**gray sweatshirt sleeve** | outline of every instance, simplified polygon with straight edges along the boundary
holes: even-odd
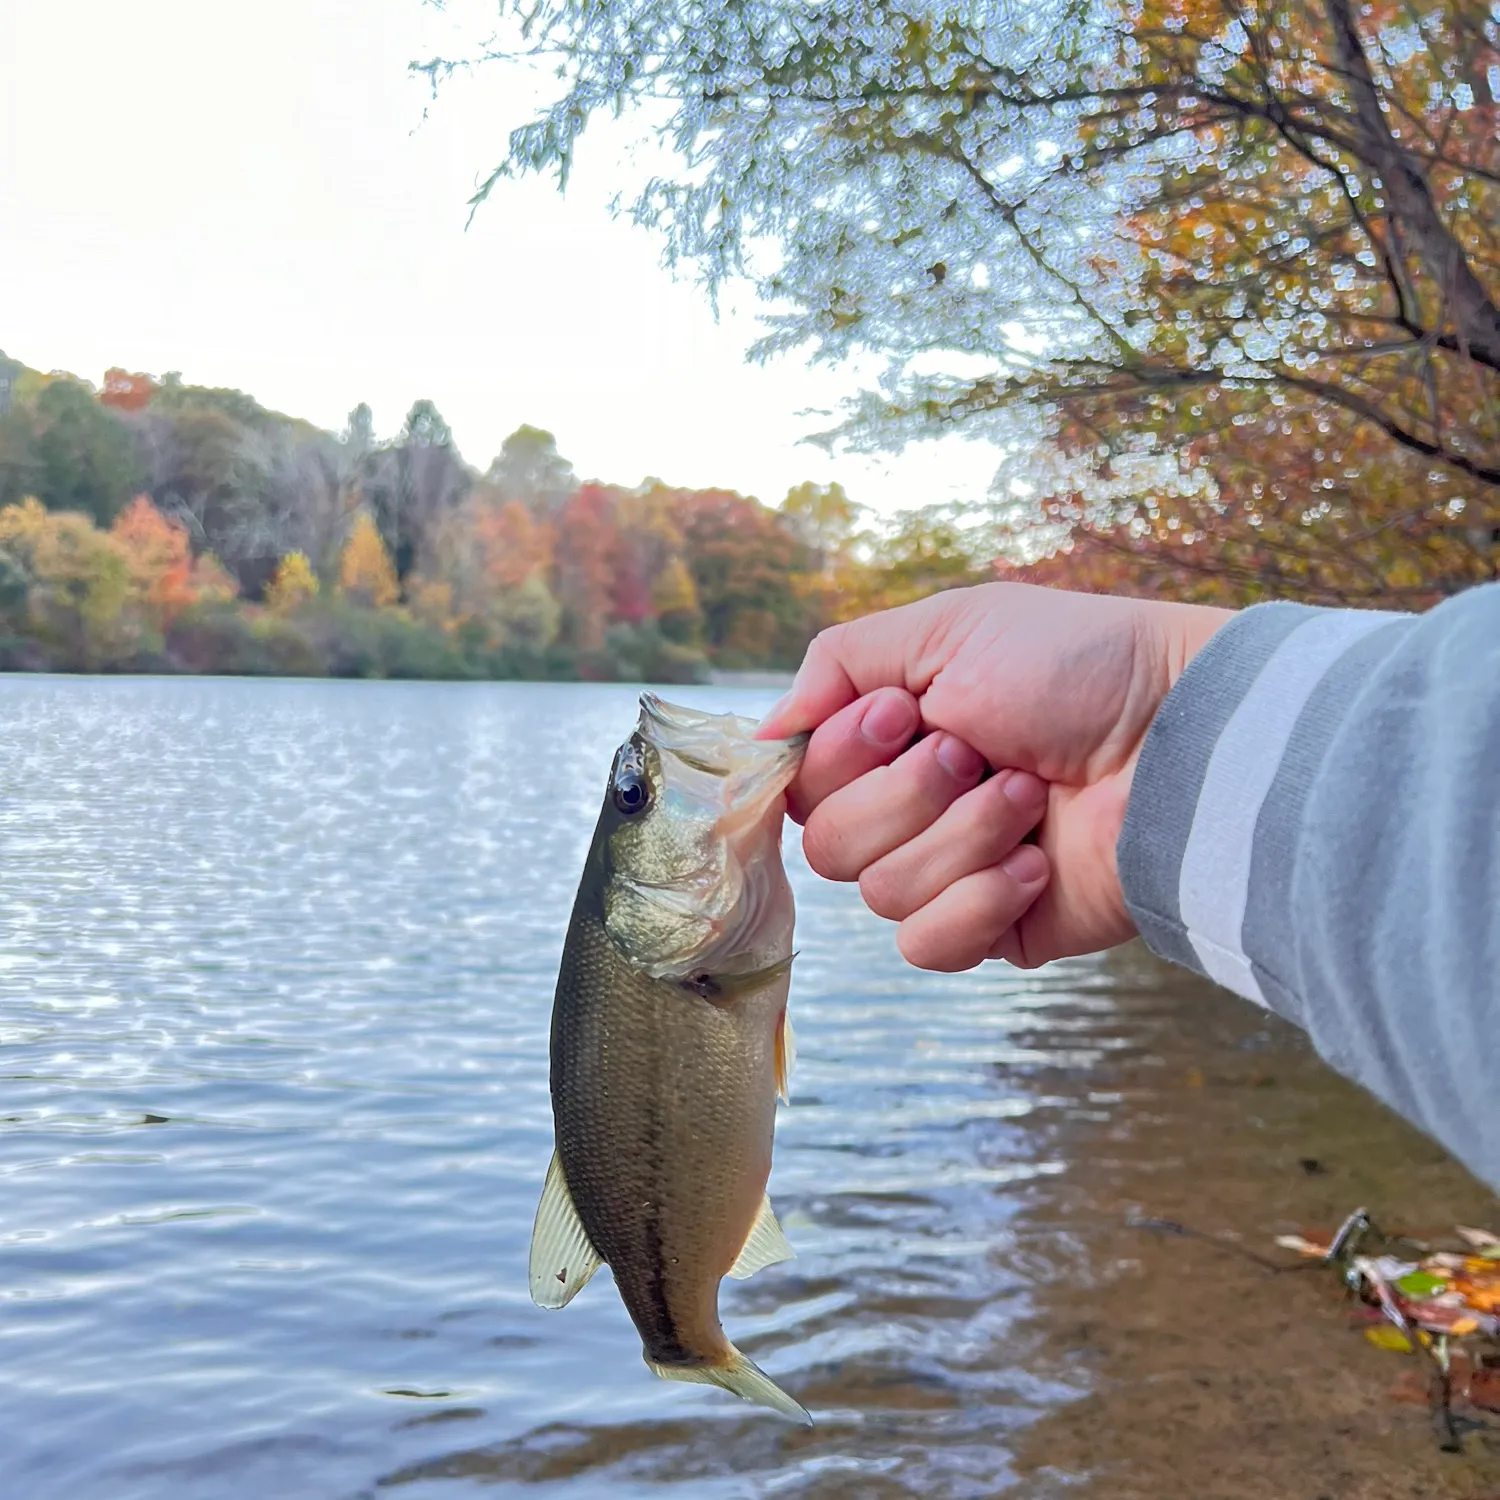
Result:
[[[1211,639],[1164,701],[1144,744],[1117,852],[1127,906],[1150,947],[1303,1027],[1322,1057],[1442,1143],[1486,1183],[1500,1188],[1500,583],[1473,589],[1420,616],[1271,604],[1245,610]]]

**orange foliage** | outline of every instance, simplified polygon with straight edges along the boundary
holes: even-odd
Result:
[[[1326,0],[1119,0],[1133,42],[1120,61],[1120,98],[1103,100],[1082,125],[1088,153],[1102,161],[1160,148],[1120,224],[1131,251],[1108,271],[1127,286],[1118,323],[1134,332],[1130,354],[1061,370],[1054,382],[1057,445],[1068,460],[1036,518],[1065,530],[1074,546],[1043,569],[1237,603],[1273,596],[1419,607],[1500,573],[1500,112],[1492,84],[1500,58],[1487,0],[1449,0],[1441,8]],[[1116,471],[1133,464],[1133,486]]]
[[[165,517],[146,495],[137,496],[115,519],[110,534],[127,561],[132,588],[158,627],[170,624],[183,610],[210,597],[229,598],[237,591],[233,582],[212,556],[194,559],[187,531],[179,522]]]
[[[113,367],[105,373],[103,386],[99,399],[102,404],[124,411],[141,411],[148,405],[159,388],[157,384],[149,375],[129,372],[119,367]]]
[[[500,502],[488,499],[476,506],[473,522],[473,535],[480,552],[484,575],[493,586],[504,589],[518,588],[530,578],[545,571],[552,558],[552,530],[519,501]]]

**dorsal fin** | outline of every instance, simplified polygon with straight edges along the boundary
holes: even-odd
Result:
[[[746,1241],[728,1274],[735,1279],[746,1279],[762,1268],[794,1258],[795,1253],[786,1238],[776,1218],[768,1196],[765,1196]]]
[[[555,1149],[546,1174],[543,1192],[537,1212],[530,1249],[529,1277],[532,1300],[539,1306],[552,1309],[564,1307],[603,1264],[583,1226],[573,1202]]]

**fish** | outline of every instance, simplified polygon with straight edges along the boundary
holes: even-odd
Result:
[[[788,1101],[795,1042],[787,1013],[795,910],[780,845],[787,787],[800,766],[807,739],[756,740],[752,721],[680,707],[646,692],[635,729],[617,750],[565,937],[551,1018],[550,1077],[555,1143],[534,1225],[529,1262],[530,1295],[542,1308],[563,1308],[605,1263],[641,1339],[646,1365],[664,1379],[714,1385],[808,1425],[809,1413],[730,1342],[720,1322],[717,1299],[723,1277],[743,1278],[794,1256],[767,1197],[777,1100]]]

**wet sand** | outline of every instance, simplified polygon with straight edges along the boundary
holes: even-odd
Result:
[[[1057,1128],[1070,1170],[1047,1183],[1031,1213],[1042,1295],[1033,1365],[1090,1390],[1036,1423],[1020,1446],[1019,1465],[1030,1494],[1151,1500],[1429,1500],[1500,1496],[1500,1429],[1468,1435],[1463,1456],[1441,1452],[1424,1406],[1392,1397],[1419,1362],[1367,1344],[1329,1272],[1274,1273],[1203,1242],[1127,1227],[1131,1214],[1176,1221],[1281,1260],[1273,1235],[1336,1226],[1351,1209],[1364,1205],[1383,1228],[1441,1233],[1457,1223],[1497,1224],[1497,1201],[1440,1149],[1322,1066],[1295,1030],[1194,982],[1136,947],[1111,964],[1121,981],[1115,1016],[1098,1018],[1107,1034],[1125,1043],[1089,1072],[1089,1086],[1109,1099],[1092,1125],[1074,1115]],[[1076,1071],[1040,1070],[1037,1084],[1072,1094],[1080,1080]]]

